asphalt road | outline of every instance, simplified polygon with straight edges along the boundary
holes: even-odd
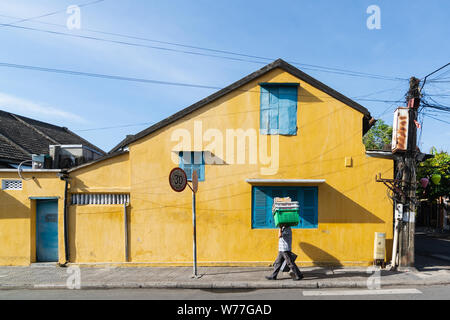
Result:
[[[442,239],[429,237],[422,234],[416,234],[415,239],[415,265],[418,270],[421,271],[433,270],[450,269],[450,239]]]
[[[450,286],[432,286],[434,287],[400,288],[383,288],[379,291],[375,291],[355,289],[334,289],[310,290],[288,289],[240,290],[202,290],[180,289],[122,289],[100,290],[0,290],[0,300],[181,300],[185,301],[194,300],[311,300],[324,300],[328,299],[339,300],[363,300],[367,299],[382,300],[450,300]]]

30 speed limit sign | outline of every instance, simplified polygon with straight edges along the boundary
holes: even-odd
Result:
[[[172,189],[177,192],[183,192],[187,185],[187,177],[185,171],[180,168],[174,168],[170,173],[169,178],[169,182]]]

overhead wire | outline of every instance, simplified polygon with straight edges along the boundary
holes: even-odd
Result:
[[[260,59],[265,61],[260,61],[224,56],[213,54],[209,54],[193,51],[180,50],[158,46],[153,46],[130,42],[107,39],[70,33],[14,25],[18,23],[6,23],[0,24],[0,26],[9,27],[26,30],[43,32],[58,35],[100,41],[123,45],[140,47],[188,54],[232,60],[262,64],[267,64],[267,61],[272,61],[276,59],[240,53],[230,51],[213,49],[196,46],[191,46],[172,42],[168,42],[140,37],[136,37],[119,34],[88,29],[91,32],[101,33],[106,34],[133,39],[171,45],[175,46],[212,52],[221,53],[248,58]],[[387,76],[337,68],[301,63],[293,61],[286,61],[292,64],[301,66],[306,70],[358,77],[386,80],[401,81],[408,80],[403,78]],[[53,25],[62,26],[57,24],[51,24]]]

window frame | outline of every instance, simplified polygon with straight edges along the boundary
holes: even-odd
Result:
[[[260,135],[273,135],[296,136],[298,132],[298,95],[300,83],[260,83]],[[287,104],[287,110],[280,112],[280,103],[285,104],[288,100],[289,94],[285,92],[281,94],[280,89],[289,87],[296,88],[295,100],[295,104],[291,105]],[[273,121],[276,121],[276,126],[272,126]],[[267,121],[267,128],[263,127]],[[277,93],[273,93],[276,89]],[[276,104],[276,108],[272,107]],[[295,116],[291,114],[295,112]]]
[[[282,193],[275,196],[289,196],[289,193],[297,192],[297,196],[295,201],[298,201],[300,205],[300,222],[298,226],[292,227],[293,229],[310,230],[318,229],[319,223],[319,197],[318,186],[258,186],[252,185],[251,198],[252,203],[251,208],[251,225],[252,229],[260,230],[269,229],[276,229],[271,211],[274,196],[273,195],[274,191],[279,192],[281,189]],[[266,198],[265,201],[265,220],[264,224],[260,223],[261,216],[257,216],[255,209],[261,210],[262,206],[256,206],[256,200],[261,201],[261,199],[256,199],[255,195],[256,191],[263,192]],[[313,204],[306,206],[305,192],[313,192]],[[271,203],[267,203],[268,199],[268,193],[271,194]],[[313,208],[313,215],[307,214],[305,212],[312,210]],[[300,192],[302,193],[300,197]]]
[[[179,154],[179,167],[185,171],[189,182],[192,182],[192,167],[191,167],[191,171],[189,175],[186,171],[186,166],[195,166],[199,166],[199,168],[198,181],[201,182],[205,181],[205,162],[204,151],[180,151]],[[190,159],[190,163],[185,163],[184,160],[184,153],[190,153],[191,155]],[[195,163],[195,154],[201,154],[201,164]]]

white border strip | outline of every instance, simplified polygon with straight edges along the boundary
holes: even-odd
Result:
[[[371,295],[391,295],[414,294],[422,294],[422,292],[416,289],[381,289],[379,290],[338,290],[320,291],[314,290],[303,291],[303,296],[350,296]]]
[[[246,182],[251,184],[264,183],[270,183],[291,184],[319,184],[324,183],[327,181],[324,179],[317,180],[311,179],[247,179]]]

